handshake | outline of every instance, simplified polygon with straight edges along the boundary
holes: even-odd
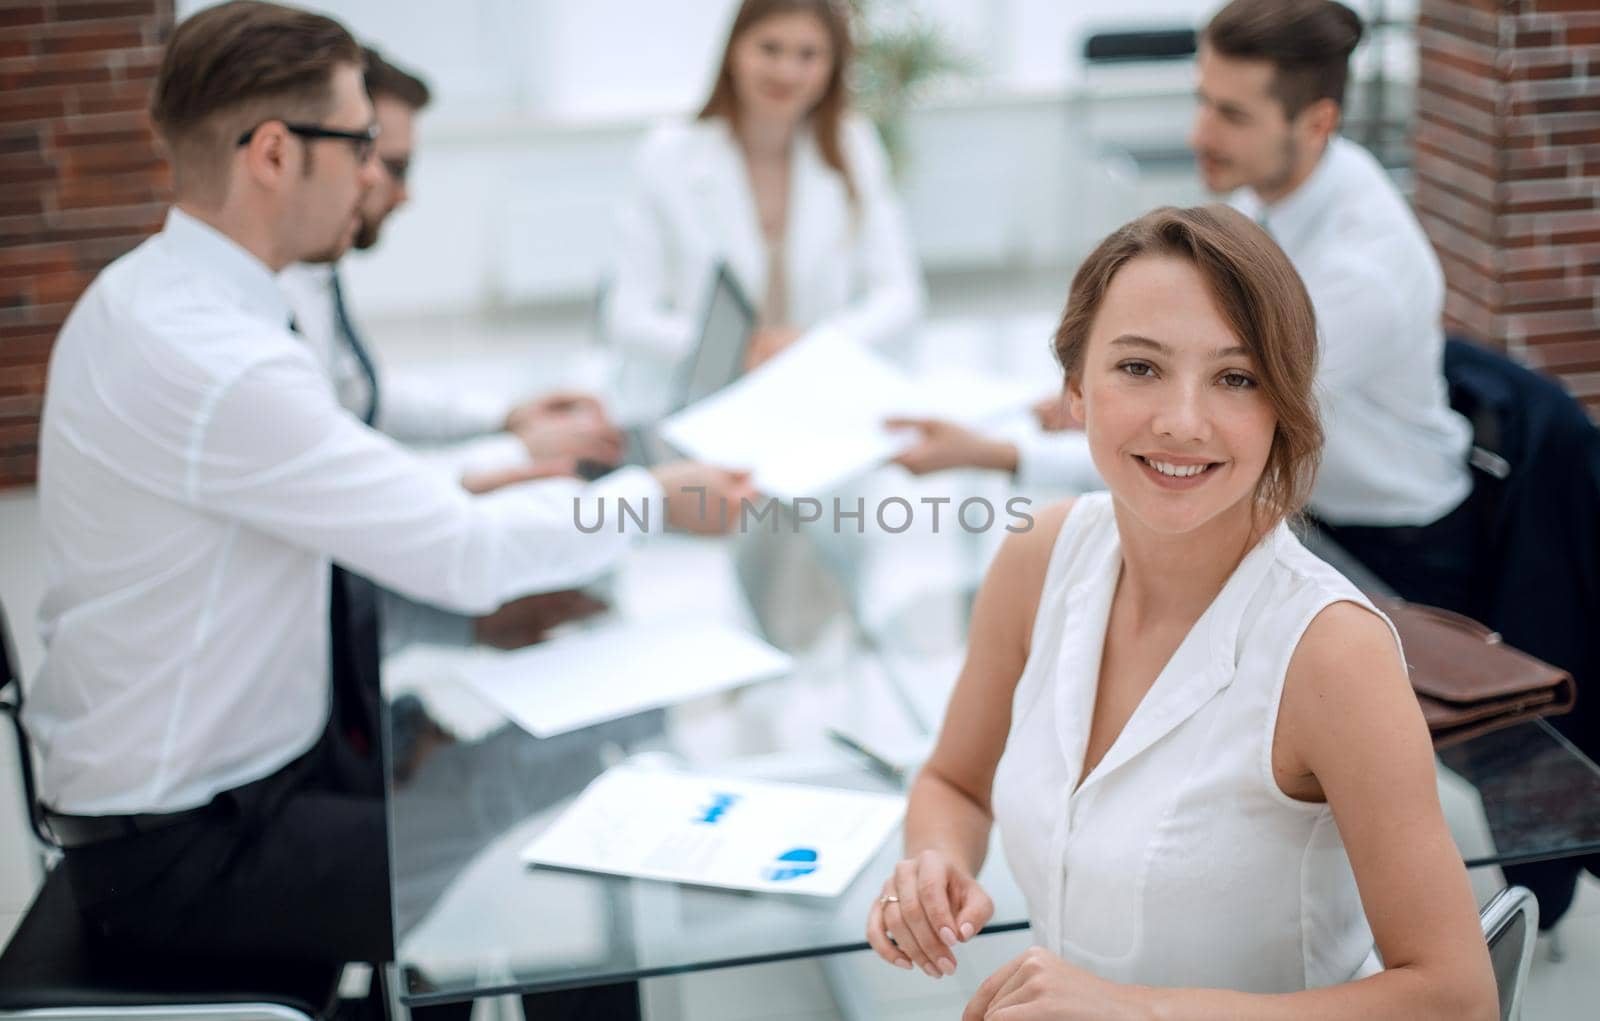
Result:
[[[624,434],[607,416],[601,403],[589,394],[561,391],[517,405],[508,414],[502,428],[522,442],[530,459],[508,467],[468,473],[459,481],[470,493],[481,494],[521,482],[558,477],[576,477],[587,464],[611,469],[623,461],[626,445]],[[664,492],[666,521],[670,527],[698,534],[724,534],[736,528],[741,502],[759,498],[747,472],[725,469],[690,461],[678,461],[654,467],[651,471]]]

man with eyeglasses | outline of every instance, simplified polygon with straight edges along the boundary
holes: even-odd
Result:
[[[558,392],[512,405],[494,396],[440,386],[429,380],[387,377],[358,325],[338,264],[349,249],[366,250],[377,245],[387,218],[409,200],[408,177],[414,154],[416,116],[431,103],[431,89],[420,77],[390,62],[374,48],[364,47],[364,82],[379,130],[375,153],[382,172],[360,202],[355,237],[285,268],[278,276],[300,334],[332,380],[339,402],[355,416],[415,450],[425,461],[478,493],[534,478],[575,474],[579,460],[614,466],[620,460],[624,441],[597,399],[582,393]],[[535,640],[566,619],[594,611],[603,605],[577,591],[538,594],[516,600],[484,618],[446,613],[387,592],[382,595],[383,648],[388,654],[416,640],[454,646],[479,641],[514,648]]]
[[[92,932],[118,947],[200,958],[386,961],[394,954],[382,769],[363,696],[375,690],[376,628],[359,610],[359,575],[427,602],[478,614],[520,594],[574,586],[605,572],[627,549],[632,536],[576,529],[575,505],[595,498],[651,500],[654,523],[718,531],[717,502],[753,496],[742,476],[694,465],[619,471],[595,486],[549,479],[473,496],[340,407],[323,370],[298,336],[274,274],[287,265],[354,240],[362,197],[378,180],[372,107],[362,86],[362,51],[339,23],[304,11],[243,0],[203,9],[174,30],[153,90],[152,118],[172,158],[177,198],[161,232],[101,272],[76,305],[53,347],[42,420],[38,500],[49,583],[39,612],[46,653],[23,716],[40,752],[39,789],[76,900]]]
[[[442,465],[455,471],[485,465],[508,470],[460,472],[468,488],[482,490],[535,473],[572,473],[580,459],[613,466],[621,459],[623,439],[596,399],[584,394],[560,392],[514,404],[482,394],[441,389],[422,381],[385,378],[359,328],[337,264],[349,246],[362,251],[376,246],[387,218],[410,199],[407,179],[413,157],[416,117],[431,101],[430,89],[420,77],[395,65],[370,46],[364,49],[365,83],[380,131],[375,150],[382,172],[359,204],[359,224],[351,245],[336,246],[286,268],[278,275],[301,332],[333,379],[341,405],[406,444],[433,446],[480,438],[464,458],[441,457]]]

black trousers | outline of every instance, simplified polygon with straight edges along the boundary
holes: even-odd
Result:
[[[270,777],[217,796],[205,817],[150,832],[66,851],[63,864],[91,931],[114,944],[194,957],[198,968],[217,958],[387,962],[395,956],[382,777],[371,770],[369,757],[355,751],[331,729],[310,751]],[[527,1018],[638,1018],[637,986],[628,984],[529,996],[523,1002]],[[467,1003],[414,1010],[418,1018],[466,1017],[471,1005]]]
[[[1475,550],[1481,549],[1477,503],[1471,496],[1434,523],[1421,526],[1337,526],[1313,517],[1318,528],[1405,599],[1476,616],[1478,584]]]
[[[203,814],[161,829],[68,850],[62,864],[90,931],[112,945],[192,957],[201,968],[207,959],[244,957],[256,962],[284,959],[342,964],[355,961],[379,964],[395,959],[383,768],[379,745],[379,621],[376,589],[364,579],[334,567],[330,587],[331,714],[327,729],[311,749],[270,776],[218,795]],[[524,1013],[531,1019],[635,1021],[640,1016],[636,983],[525,996]],[[471,1002],[414,1010],[414,1016],[440,1021],[470,1015]],[[380,1017],[384,1007],[378,982],[366,1013]]]

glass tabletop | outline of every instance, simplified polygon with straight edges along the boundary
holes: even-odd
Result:
[[[897,832],[837,899],[740,892],[526,866],[519,854],[598,775],[621,762],[728,777],[778,779],[882,792],[897,789],[862,758],[829,738],[840,730],[900,765],[915,765],[927,752],[962,662],[971,584],[936,585],[900,600],[898,609],[869,627],[854,625],[823,634],[786,676],[543,739],[516,727],[497,709],[447,679],[426,653],[407,653],[387,663],[385,720],[395,926],[402,999],[413,1005],[634,980],[660,975],[865,949],[864,926],[871,900],[901,853]],[[1600,770],[1541,720],[1474,738],[1440,755],[1440,790],[1453,831],[1468,866],[1529,862],[1600,850]],[[738,600],[708,596],[696,540],[678,540],[637,558],[634,568],[665,570],[645,590],[694,575],[696,585],[657,612],[739,614]],[[980,878],[997,905],[990,932],[1027,927],[1025,904],[995,847]]]
[[[782,677],[542,739],[515,726],[502,712],[448,678],[450,650],[413,649],[386,662],[384,715],[395,927],[401,998],[413,1005],[616,982],[665,974],[862,949],[870,902],[901,852],[896,832],[842,895],[832,898],[733,891],[524,865],[519,852],[554,821],[590,781],[619,763],[737,778],[781,780],[892,793],[900,788],[828,735],[835,729],[910,763],[926,749],[927,734],[859,631],[843,624],[821,635]],[[629,574],[657,571],[696,582],[654,613],[738,614],[738,607],[708,591],[705,566],[695,560],[697,540],[674,538],[640,549]],[[983,875],[1009,929],[1025,925],[1022,899],[1000,864]],[[615,599],[625,605],[638,578],[624,578]],[[661,579],[637,586],[660,591]]]
[[[835,726],[876,747],[916,747],[919,737],[871,655],[851,643],[804,662],[785,678],[541,740],[503,720],[472,740],[453,737],[426,714],[426,702],[411,695],[389,702],[385,721],[391,748],[406,749],[407,762],[390,762],[390,799],[392,882],[403,999],[414,1005],[509,993],[602,984],[657,975],[861,949],[871,899],[901,853],[896,833],[842,896],[834,898],[749,893],[526,866],[518,855],[592,779],[619,762],[737,777],[779,779],[855,789],[893,792],[898,787],[826,737]],[[998,904],[1001,929],[1026,925],[1022,899],[1001,866],[988,869],[983,878]]]

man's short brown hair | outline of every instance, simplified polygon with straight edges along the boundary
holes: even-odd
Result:
[[[381,97],[393,98],[415,111],[425,108],[431,102],[431,92],[425,81],[416,75],[391,63],[375,48],[368,46],[363,48],[365,83],[368,96],[375,101]]]
[[[178,26],[168,43],[156,82],[151,107],[151,118],[173,157],[179,194],[216,191],[221,183],[221,171],[242,133],[261,120],[273,118],[320,120],[332,106],[331,79],[339,65],[362,66],[362,51],[346,29],[335,20],[301,10],[255,0],[235,0],[198,12]]]
[[[1288,117],[1293,118],[1315,101],[1326,98],[1343,107],[1350,57],[1362,37],[1363,27],[1358,15],[1336,0],[1234,0],[1216,14],[1202,32],[1201,42],[1223,57],[1269,61],[1275,67],[1273,94],[1282,104]]]

